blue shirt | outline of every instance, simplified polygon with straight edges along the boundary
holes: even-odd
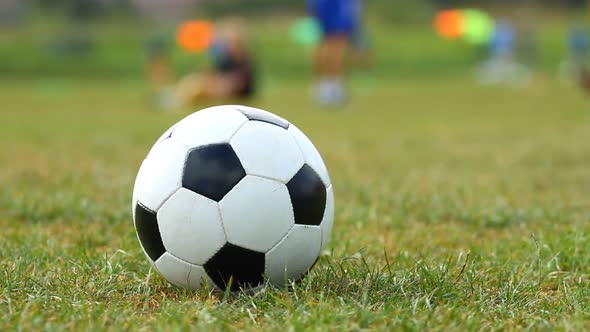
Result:
[[[312,16],[316,18],[322,29],[324,34],[343,33],[353,35],[358,28],[362,11],[362,0],[308,0],[307,3],[308,10]]]

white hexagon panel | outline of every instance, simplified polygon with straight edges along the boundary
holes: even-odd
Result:
[[[203,267],[191,264],[175,257],[169,253],[164,253],[155,263],[156,270],[167,280],[174,285],[185,288],[194,290],[202,288],[207,285],[210,288],[214,288],[215,284],[209,279],[206,272]]]
[[[234,108],[229,106],[220,106],[208,108],[192,114],[179,122],[172,133],[172,137],[176,139],[188,147],[192,148],[204,145],[223,143],[227,143],[240,127],[242,127],[248,120],[243,114]]]
[[[163,133],[154,144],[148,155],[152,152],[157,145],[161,143],[165,140],[171,137],[172,133],[176,127],[178,125],[176,124],[175,124],[172,126]]]
[[[264,122],[278,126],[286,130],[290,125],[288,121],[281,117],[277,115],[261,109],[246,106],[238,105],[234,105],[232,106],[243,114],[250,120],[255,121],[259,121]]]
[[[286,184],[304,164],[303,156],[293,136],[286,130],[279,126],[262,121],[255,120],[248,122],[241,128],[237,132],[232,138],[230,142],[241,162],[247,174],[259,176],[274,179]]]
[[[219,203],[222,219],[228,242],[241,247],[263,253],[267,251],[280,241],[285,234],[294,226],[294,215],[288,190],[284,184],[274,180],[248,175],[237,184]]]
[[[167,252],[189,263],[200,265],[205,264],[218,250],[222,248],[226,241],[217,203],[205,197],[184,188],[181,188],[167,200],[157,213],[157,220],[163,244]]]
[[[322,243],[321,250],[323,251],[327,245],[329,241],[332,229],[334,217],[334,195],[332,186],[327,188],[326,207],[324,212],[324,216],[320,225],[322,233]]]
[[[288,284],[289,281],[295,281],[300,279],[312,266],[319,256],[322,238],[321,237],[321,229],[317,226],[295,225],[283,239],[268,252],[266,253],[265,274],[273,284],[280,286]]]
[[[308,137],[295,126],[290,124],[288,131],[294,138],[302,152],[306,164],[307,164],[315,170],[320,177],[324,183],[326,187],[330,186],[331,182],[327,169],[323,160],[321,156],[318,151]]]
[[[157,211],[167,198],[168,198],[181,187],[181,183],[184,166],[188,150],[184,145],[172,139],[167,139],[156,145],[143,162],[137,176],[134,188],[133,198],[135,202],[139,201],[143,206],[152,211]]]

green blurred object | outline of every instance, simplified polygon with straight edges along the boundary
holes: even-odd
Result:
[[[494,32],[494,28],[495,24],[493,19],[486,13],[477,9],[469,9],[463,10],[464,24],[464,32],[463,37],[466,42],[476,45],[484,45],[488,44],[492,37]]]
[[[316,20],[310,17],[306,17],[297,20],[294,24],[291,29],[291,36],[294,41],[304,46],[309,47],[316,46],[314,45],[318,44],[321,38],[321,29],[319,25]]]

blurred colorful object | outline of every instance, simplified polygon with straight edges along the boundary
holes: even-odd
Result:
[[[488,14],[480,10],[474,9],[468,9],[462,11],[464,31],[462,38],[469,43],[476,45],[485,45],[489,43],[493,36],[494,32],[494,21]]]
[[[464,31],[464,21],[462,12],[459,10],[443,10],[437,14],[435,18],[434,25],[437,34],[443,38],[448,39],[458,39],[463,35]]]
[[[485,12],[477,9],[468,9],[464,10],[454,9],[449,10],[443,10],[436,15],[434,21],[434,26],[437,33],[440,37],[447,39],[457,39],[461,38],[470,44],[479,45],[485,45],[489,43],[493,37],[495,26],[494,20]]]
[[[176,36],[177,44],[184,50],[188,52],[197,53],[204,52],[210,47],[213,42],[214,36],[214,32],[213,25],[207,21],[187,21],[178,27]]]
[[[314,46],[319,43],[322,34],[321,29],[317,21],[310,17],[306,17],[300,19],[295,22],[291,29],[291,36],[294,41],[301,45],[309,47]]]

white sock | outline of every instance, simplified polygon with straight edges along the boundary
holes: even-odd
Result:
[[[339,104],[343,102],[345,98],[345,90],[343,82],[341,79],[323,79],[318,82],[317,93],[317,97],[319,101],[323,104]]]

